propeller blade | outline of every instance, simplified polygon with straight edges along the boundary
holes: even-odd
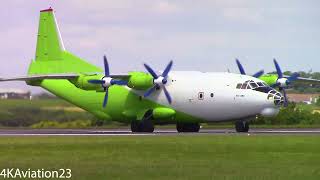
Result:
[[[88,80],[89,83],[96,84],[103,84],[106,82],[103,80]]]
[[[144,66],[147,70],[153,77],[155,79],[159,78],[158,77],[158,75],[154,72],[152,68],[146,64],[144,64]]]
[[[104,64],[105,76],[108,77],[110,75],[109,66],[108,64],[107,57],[104,55],[103,59],[104,57]]]
[[[163,86],[163,89],[166,97],[170,105],[172,102],[172,100],[170,95],[165,86]]]
[[[252,75],[253,77],[258,78],[264,74],[264,70],[261,70]]]
[[[111,82],[112,85],[127,85],[127,81],[121,80],[116,80],[112,79]]]
[[[288,101],[285,89],[283,88],[281,88],[282,94],[283,92],[284,100],[284,107],[287,107],[288,105]]]
[[[173,63],[172,59],[166,67],[162,74],[162,77],[166,78],[168,75],[168,74],[170,71],[173,64]]]
[[[238,59],[236,59],[236,62],[239,70],[242,75],[246,75],[245,71],[242,65]]]
[[[106,88],[105,94],[103,102],[103,106],[105,109],[108,99],[108,88]]]
[[[144,97],[147,97],[156,90],[157,86],[158,85],[155,85],[149,89],[144,93]]]
[[[283,74],[279,65],[276,60],[277,59],[272,60],[274,61],[274,63],[278,76],[278,78],[282,78],[283,76]]]
[[[289,77],[288,78],[289,82],[291,82],[297,79],[300,75],[299,73],[294,73]]]

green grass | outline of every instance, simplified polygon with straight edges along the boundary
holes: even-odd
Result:
[[[76,129],[78,127],[76,122],[84,121],[83,122],[87,121],[94,122],[95,119],[93,115],[80,109],[65,101],[60,99],[46,99],[24,100],[18,100],[11,99],[7,100],[0,100],[0,127],[29,127],[36,124],[52,121],[59,125],[56,127],[73,127],[74,124]],[[85,123],[90,127],[91,123]],[[72,126],[66,125],[68,124],[72,124]],[[76,123],[69,123],[73,121]],[[55,125],[52,122],[51,125]]]
[[[61,168],[72,168],[73,179],[128,179],[132,180],[151,179],[155,180],[160,179],[168,180],[175,179],[250,179],[254,180],[261,179],[291,179],[320,179],[320,149],[319,136],[278,136],[260,135],[250,136],[244,135],[209,136],[199,135],[193,136],[189,135],[167,136],[144,136],[86,137],[0,137],[0,169],[10,167],[19,168],[43,169],[51,170]]]
[[[308,105],[309,104],[299,103],[295,105],[297,106],[295,107],[297,107],[303,110],[310,110],[311,111],[316,110],[320,110],[320,106],[318,106],[314,104]]]

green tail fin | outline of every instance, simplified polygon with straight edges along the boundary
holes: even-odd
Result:
[[[49,9],[43,10],[40,13],[40,14],[37,43],[36,51],[36,55],[35,59],[38,60],[44,61],[49,60],[62,60],[62,51],[64,51],[65,50],[55,18],[53,10],[50,7]]]
[[[36,51],[35,59],[31,62],[28,73],[29,75],[36,74],[50,74],[73,73],[78,73],[101,72],[101,69],[95,66],[90,64],[70,53],[65,50],[63,43],[57,23],[55,17],[53,9],[50,8],[45,10],[40,11],[40,16],[38,32]]]

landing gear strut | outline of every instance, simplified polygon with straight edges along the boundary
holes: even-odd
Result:
[[[248,132],[249,130],[249,123],[245,121],[236,121],[235,124],[235,128],[237,132]]]
[[[200,124],[198,123],[179,123],[179,121],[176,125],[176,128],[178,132],[199,132],[200,128]]]
[[[150,133],[154,132],[154,125],[152,121],[152,110],[148,111],[147,111],[143,119],[144,120],[139,121],[135,121],[137,120],[131,122],[131,131],[134,132],[146,132]]]

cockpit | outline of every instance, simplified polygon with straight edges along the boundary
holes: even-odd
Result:
[[[250,89],[261,92],[266,93],[268,94],[267,99],[274,100],[274,104],[277,105],[282,105],[284,102],[284,98],[281,93],[280,93],[268,85],[264,82],[256,82],[252,80],[248,80],[243,83],[238,83],[236,87],[238,89]]]
[[[256,82],[252,80],[248,80],[243,83],[238,83],[236,87],[238,89],[254,89],[260,87],[270,87],[264,82]]]

